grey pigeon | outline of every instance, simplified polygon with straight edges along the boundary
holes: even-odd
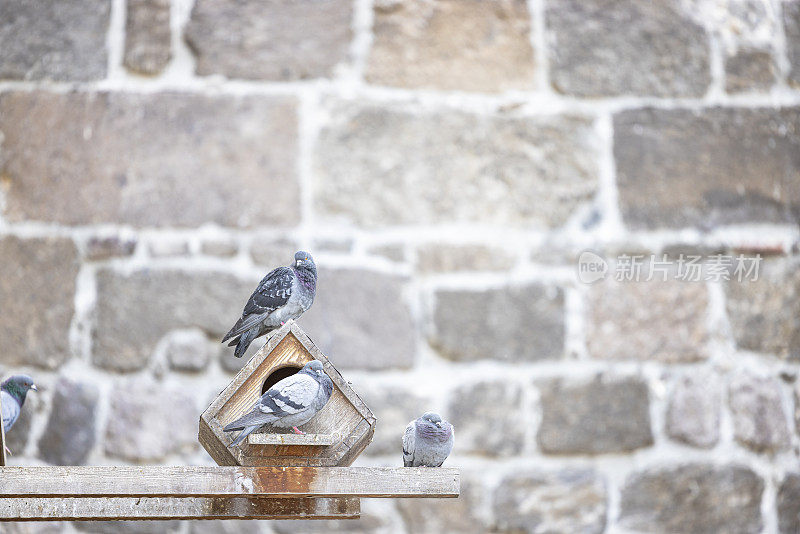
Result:
[[[29,390],[37,391],[37,387],[31,377],[26,375],[13,375],[0,384],[0,399],[2,403],[2,424],[5,431],[8,432],[16,422],[19,416]]]
[[[264,393],[249,413],[224,427],[224,432],[242,431],[231,445],[238,445],[252,432],[265,425],[282,428],[292,428],[297,434],[304,434],[297,427],[311,420],[325,405],[331,396],[333,389],[333,382],[324,372],[322,363],[318,360],[313,360],[305,365],[299,372],[281,380]]]
[[[420,466],[433,467],[440,467],[451,452],[454,442],[454,431],[452,426],[448,421],[443,421],[440,415],[432,412],[427,412],[418,419],[410,422],[406,428],[402,441],[403,445],[403,458],[405,467],[416,467]]]
[[[290,319],[296,319],[311,307],[315,296],[317,277],[316,266],[311,254],[299,250],[295,255],[294,266],[276,268],[264,277],[246,304],[241,317],[223,339],[223,343],[231,338],[230,346],[237,345],[234,353],[235,357],[242,357],[253,340],[278,328]]]

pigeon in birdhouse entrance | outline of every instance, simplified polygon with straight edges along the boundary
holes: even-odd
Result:
[[[441,415],[431,412],[427,412],[418,419],[409,423],[402,438],[404,467],[411,467],[425,466],[430,467],[440,467],[451,452],[454,442],[454,431],[452,426],[449,422],[442,420]]]
[[[0,394],[2,406],[2,424],[5,431],[7,432],[11,429],[18,419],[29,390],[38,391],[37,387],[31,377],[26,375],[14,375],[4,381],[0,386]],[[6,452],[10,454],[12,453],[6,446]]]
[[[229,346],[236,345],[234,355],[241,358],[253,340],[278,328],[291,319],[296,319],[309,309],[314,300],[316,290],[317,274],[316,266],[311,254],[299,250],[295,255],[295,261],[292,266],[276,268],[264,277],[246,304],[241,317],[223,339],[223,343],[231,339]]]
[[[304,434],[297,427],[309,421],[325,406],[333,393],[333,382],[324,372],[322,363],[318,360],[313,360],[305,365],[299,372],[281,380],[264,393],[251,412],[225,426],[224,432],[242,431],[230,446],[236,446],[255,430],[265,425],[281,428],[292,428],[296,434]]]

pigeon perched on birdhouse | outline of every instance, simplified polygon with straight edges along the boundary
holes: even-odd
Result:
[[[0,386],[0,395],[2,407],[2,424],[5,431],[9,431],[18,419],[29,390],[37,391],[37,387],[31,377],[26,375],[14,375],[4,381]]]
[[[333,391],[333,382],[324,372],[322,363],[316,359],[305,365],[300,371],[281,380],[263,394],[252,410],[247,414],[224,427],[224,432],[242,431],[231,446],[238,445],[252,432],[265,425],[282,428],[292,428],[298,435],[303,433],[297,427],[309,421],[323,408],[330,398]]]
[[[432,412],[428,412],[416,420],[410,422],[406,428],[402,441],[403,447],[403,458],[405,467],[416,467],[420,466],[433,467],[440,467],[451,452],[454,442],[454,433],[452,425],[448,422],[443,420],[440,415]]]
[[[245,306],[241,317],[223,339],[222,342],[230,340],[229,346],[236,345],[234,355],[241,358],[253,340],[278,328],[290,319],[296,319],[312,306],[316,292],[317,270],[312,255],[303,251],[298,251],[295,255],[295,260],[292,266],[276,268],[263,278]]]

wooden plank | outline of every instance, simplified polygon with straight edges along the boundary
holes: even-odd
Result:
[[[273,445],[296,446],[330,446],[342,439],[336,434],[313,434],[307,433],[302,435],[285,433],[285,434],[254,433],[248,436],[248,443],[251,445]]]
[[[218,465],[225,466],[233,466],[238,465],[237,460],[227,447],[220,441],[214,433],[205,414],[200,416],[198,436],[199,441],[212,458],[216,461]]]
[[[371,443],[374,436],[375,426],[364,419],[348,439],[347,444],[348,449],[344,453],[339,465],[346,466],[350,466],[365,448]],[[359,444],[358,446],[352,446],[353,442]]]
[[[5,441],[4,428],[1,420],[0,423],[0,467],[8,465],[6,463]],[[2,396],[0,396],[0,414],[2,414]]]
[[[452,468],[352,467],[220,467],[199,466],[177,467],[153,466],[30,466],[30,467],[0,467],[0,499],[13,497],[213,497],[256,496],[278,498],[317,497],[457,497],[459,493],[459,471]]]
[[[129,520],[183,519],[353,519],[360,517],[360,499],[351,497],[343,498],[284,498],[278,499],[234,497],[194,498],[149,497],[141,498],[119,497],[87,498],[26,498],[0,499],[0,521]]]

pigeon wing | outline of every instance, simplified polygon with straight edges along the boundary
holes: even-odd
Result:
[[[250,412],[226,426],[223,431],[241,430],[253,426],[261,426],[275,421],[283,417],[297,413],[306,409],[312,405],[320,386],[311,376],[304,374],[295,374],[280,381],[266,392],[262,396],[255,406]]]
[[[319,392],[320,384],[312,377],[307,374],[298,373],[290,376],[280,381],[262,396],[259,407],[262,412],[272,414],[279,418],[288,415],[292,415],[308,409],[312,406]]]
[[[411,421],[406,428],[402,439],[403,449],[403,458],[405,467],[409,467],[413,465],[415,445],[415,421]]]
[[[292,269],[288,267],[279,267],[266,275],[248,301],[244,309],[243,315],[269,313],[282,306],[285,305],[291,295],[294,276]]]
[[[18,418],[21,410],[19,405],[15,399],[11,395],[4,391],[0,391],[0,397],[2,397],[2,422],[4,430],[6,431],[10,430]]]
[[[291,296],[294,274],[290,267],[279,267],[267,274],[261,281],[245,305],[242,316],[222,340],[222,343],[248,330],[260,322],[270,313],[286,304]]]
[[[244,430],[249,427],[259,427],[272,422],[276,419],[274,415],[265,413],[259,409],[255,408],[247,414],[225,426],[223,430],[227,432],[239,430]]]

